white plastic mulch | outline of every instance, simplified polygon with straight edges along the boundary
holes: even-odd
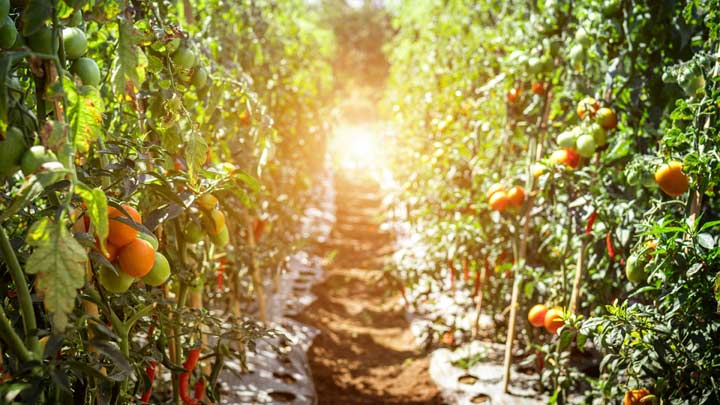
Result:
[[[255,349],[247,352],[248,373],[243,371],[237,360],[228,361],[220,377],[222,397],[221,404],[313,404],[318,401],[306,354],[319,330],[288,318],[297,314],[316,299],[309,289],[323,278],[320,258],[301,251],[288,258],[287,271],[283,272],[275,292],[269,280],[265,288],[268,293],[267,304],[268,326],[282,333],[285,338],[262,339],[256,343]],[[326,241],[335,221],[335,193],[332,173],[329,169],[316,187],[315,194],[319,196],[317,206],[307,209],[301,221],[303,237],[320,243]]]
[[[430,376],[440,390],[444,401],[449,404],[467,405],[480,403],[498,405],[531,405],[547,403],[547,397],[536,391],[537,375],[528,375],[511,370],[509,395],[502,391],[504,345],[478,341],[471,341],[454,350],[440,348],[433,351],[430,358]],[[442,324],[464,330],[472,330],[477,314],[470,295],[471,288],[460,288],[452,292],[447,274],[442,283],[430,283],[405,291],[408,301],[414,304],[414,308],[408,308],[406,315],[419,346],[424,347],[431,338],[432,329],[442,329]],[[428,268],[428,251],[419,232],[413,230],[403,210],[391,210],[391,219],[384,226],[395,233],[396,252],[394,258],[397,267],[415,269]],[[489,316],[482,314],[479,320],[479,329],[493,327],[493,321]],[[397,187],[390,181],[383,184],[389,191]],[[467,359],[478,360],[468,368]],[[454,339],[461,339],[460,332],[455,332]],[[459,274],[457,284],[465,282]],[[391,205],[389,199],[385,205]],[[465,368],[459,366],[464,363]]]

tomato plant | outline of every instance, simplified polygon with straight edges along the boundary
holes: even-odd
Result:
[[[264,269],[278,268],[299,240],[298,217],[310,199],[309,186],[319,167],[317,153],[323,151],[328,125],[317,125],[330,105],[332,85],[329,60],[332,41],[312,8],[299,1],[126,2],[49,0],[14,2],[2,0],[0,4],[0,207],[0,272],[2,291],[15,290],[0,305],[0,365],[7,373],[0,385],[0,396],[11,401],[26,403],[143,403],[219,401],[218,374],[227,358],[244,359],[252,341],[265,335],[263,287]],[[257,216],[269,222],[262,245],[247,242]],[[228,287],[218,292],[211,280],[221,262]],[[255,301],[262,310],[253,314],[247,303]],[[208,336],[218,337],[210,347]]]
[[[384,104],[396,128],[393,139],[399,158],[394,162],[401,184],[394,199],[405,212],[411,234],[424,248],[420,257],[409,248],[401,253],[396,276],[413,297],[441,290],[462,309],[452,315],[463,338],[504,341],[509,349],[518,348],[524,360],[544,359],[544,366],[535,370],[552,403],[568,403],[571,394],[584,395],[586,403],[633,403],[661,398],[670,403],[716,403],[720,393],[710,381],[720,376],[712,364],[720,348],[712,339],[720,323],[718,308],[718,148],[717,123],[720,104],[718,53],[720,18],[718,1],[575,1],[505,2],[435,1],[391,6],[397,33],[390,48],[391,75]],[[494,276],[475,293],[471,284],[455,286],[468,291],[459,294],[447,286],[448,262],[461,257],[471,263],[494,263]],[[509,214],[507,194],[498,184],[522,184],[527,197],[517,213]],[[491,330],[472,330],[466,318],[479,319],[478,309],[495,321]],[[538,332],[537,324],[558,335]]]

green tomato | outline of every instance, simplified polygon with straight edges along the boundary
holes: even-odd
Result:
[[[110,269],[106,267],[102,267],[98,273],[98,281],[103,288],[109,292],[117,294],[123,293],[128,290],[133,283],[135,279],[123,272],[118,270],[114,272]]]
[[[587,32],[584,28],[580,27],[576,32],[575,37],[575,41],[579,44],[584,48],[590,47],[591,43],[591,38],[590,38],[588,33]]]
[[[564,148],[574,148],[576,144],[577,139],[577,135],[574,130],[570,130],[562,133],[558,135],[557,140],[558,145]]]
[[[191,78],[191,82],[197,89],[201,89],[205,87],[207,83],[208,79],[208,74],[207,70],[203,67],[198,67],[193,73]]]
[[[0,0],[0,20],[4,20],[9,15],[10,5],[10,0]]]
[[[593,123],[590,127],[590,132],[594,139],[596,146],[599,147],[605,146],[607,143],[607,136],[606,132],[599,123]]]
[[[626,276],[631,283],[641,283],[647,280],[647,276],[645,269],[646,264],[646,259],[642,256],[638,255],[637,253],[633,253],[627,259],[625,268]]]
[[[187,226],[184,233],[186,242],[193,244],[200,242],[204,236],[204,232],[201,225],[196,222],[192,221]]]
[[[43,164],[57,161],[56,157],[52,151],[46,150],[45,146],[37,145],[27,150],[23,155],[21,161],[21,167],[23,174],[27,176],[37,171]]]
[[[87,39],[84,32],[80,29],[75,27],[67,27],[62,30],[65,55],[68,59],[77,59],[81,57],[86,53],[88,46]]]
[[[212,241],[214,245],[221,248],[227,245],[229,241],[229,232],[227,226],[224,226],[217,235],[211,236]]]
[[[147,241],[152,246],[154,250],[158,250],[159,243],[157,239],[154,235],[148,234],[144,232],[139,232],[138,234],[138,238]]]
[[[596,147],[595,141],[593,135],[587,134],[583,134],[577,138],[576,145],[577,150],[579,154],[583,157],[589,158],[595,153]]]
[[[168,261],[165,256],[158,252],[155,252],[155,257],[153,266],[149,273],[142,277],[142,281],[146,284],[153,286],[158,286],[163,284],[167,281],[171,274],[170,265]]]
[[[700,90],[705,88],[705,80],[702,74],[693,72],[688,71],[681,74],[678,79],[678,82],[688,96],[695,97]]]
[[[70,71],[78,76],[84,85],[96,86],[100,84],[101,80],[101,75],[100,70],[97,64],[93,59],[86,57],[81,57],[72,64]]]
[[[528,66],[528,72],[532,74],[537,74],[542,72],[543,68],[542,62],[540,58],[534,56],[529,58],[528,58],[527,62]]]
[[[569,58],[573,66],[580,66],[584,63],[585,59],[585,48],[579,44],[575,44],[570,50],[569,54]]]
[[[5,139],[0,144],[0,177],[10,175],[16,172],[27,147],[24,135],[20,130],[14,127],[9,127],[6,133]]]
[[[28,40],[31,49],[36,52],[46,54],[53,54],[57,52],[58,47],[58,43],[57,39],[53,40],[52,30],[47,27],[43,27],[35,33],[30,36]]]
[[[195,65],[196,59],[195,55],[191,50],[187,48],[181,47],[172,55],[172,60],[175,65],[182,69],[191,69]]]
[[[0,48],[6,49],[11,48],[15,45],[18,36],[18,32],[13,20],[7,15],[3,20],[2,24],[0,27]]]

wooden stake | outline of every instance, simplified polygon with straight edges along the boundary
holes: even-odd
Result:
[[[549,101],[552,97],[552,92],[548,89],[544,102],[543,113],[538,119],[536,127],[538,132],[530,140],[528,147],[525,188],[528,192],[528,199],[523,220],[523,231],[518,256],[516,259],[516,269],[522,269],[525,265],[527,253],[527,242],[529,234],[530,213],[531,213],[534,201],[534,195],[532,192],[534,185],[534,176],[531,169],[532,165],[536,160],[541,150],[541,144],[539,141],[544,124],[547,120],[549,113]],[[512,361],[512,352],[514,341],[518,303],[521,285],[523,280],[521,274],[517,273],[513,285],[508,326],[508,332],[506,338],[503,379],[503,392],[508,393],[509,382],[510,378],[510,369]]]
[[[584,271],[585,260],[588,238],[583,236],[581,239],[581,245],[578,252],[578,256],[577,261],[575,278],[568,311],[571,314],[575,314],[577,309],[577,305],[580,293],[581,282]]]

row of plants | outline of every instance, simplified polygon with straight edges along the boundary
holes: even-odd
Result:
[[[299,217],[311,199],[312,178],[322,167],[327,124],[324,118],[332,90],[331,68],[332,34],[319,26],[316,13],[302,0],[182,1],[0,0],[0,298],[0,403],[195,403],[220,401],[219,377],[227,360],[243,362],[256,339],[275,333],[265,327],[265,286],[281,272],[289,254],[299,245]]]
[[[439,0],[392,5],[394,28],[399,32],[388,48],[391,70],[385,106],[395,126],[396,174],[402,185],[395,198],[425,250],[421,262],[408,250],[394,275],[419,298],[438,290],[455,297],[462,313],[438,319],[435,331],[439,341],[456,344],[472,339],[488,339],[506,344],[505,365],[537,373],[539,388],[547,392],[551,403],[564,403],[582,397],[586,403],[715,403],[720,401],[717,334],[720,297],[718,205],[720,80],[720,3],[710,0],[672,1],[610,0],[579,2],[560,0],[505,2],[494,1]],[[482,331],[455,320],[476,311],[492,316],[494,328]]]

